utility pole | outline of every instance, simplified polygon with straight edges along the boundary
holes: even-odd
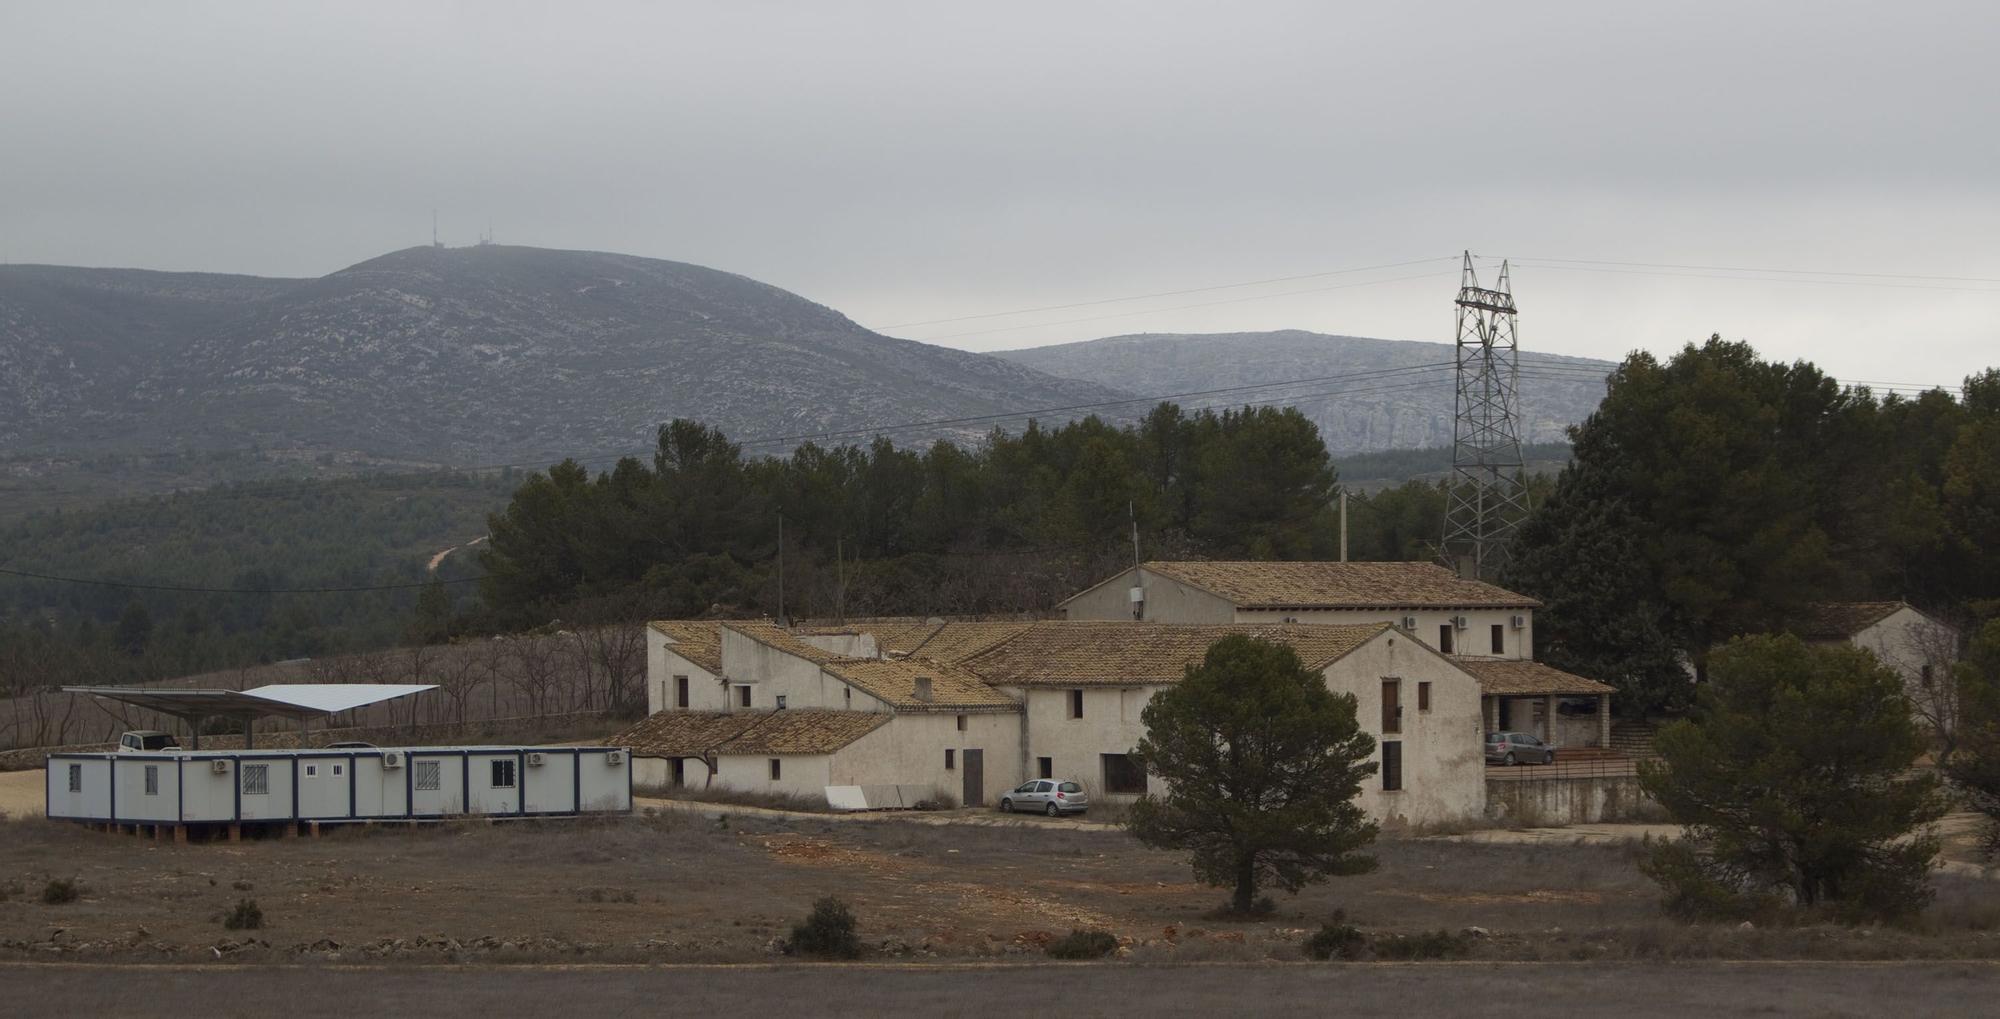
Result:
[[[1340,560],[1343,564],[1348,561],[1348,493],[1344,487],[1340,490],[1339,509],[1339,540]]]
[[[1143,586],[1140,568],[1142,560],[1136,514],[1135,501],[1128,500],[1128,518],[1130,522],[1134,561],[1133,586],[1127,591],[1135,621],[1144,620]]]
[[[845,588],[843,539],[837,536],[836,544],[837,581],[836,602],[837,623],[842,626],[845,622],[844,601]]]
[[[783,517],[781,512],[778,516],[778,609],[777,620],[780,625],[785,625],[786,621],[784,601],[785,594],[784,559],[784,538]]]
[[[1468,250],[1464,258],[1460,288],[1457,296],[1456,377],[1453,471],[1439,556],[1440,562],[1466,578],[1489,579],[1507,559],[1509,542],[1528,510],[1518,426],[1518,353],[1515,300],[1511,292],[1509,265],[1503,261],[1494,289],[1481,288]]]

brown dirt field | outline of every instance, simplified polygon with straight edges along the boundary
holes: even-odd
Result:
[[[37,769],[30,771],[0,772],[0,814],[10,819],[39,818],[45,808],[45,771]]]
[[[1296,897],[1277,893],[1277,913],[1252,923],[1207,919],[1224,894],[1192,882],[1183,856],[1144,848],[1122,832],[1020,825],[993,827],[673,813],[610,820],[348,829],[324,838],[176,845],[33,819],[0,827],[0,960],[328,962],[744,962],[776,959],[775,944],[821,895],[838,894],[852,905],[873,959],[1037,959],[1042,945],[1076,926],[1110,930],[1140,962],[1298,959],[1300,940],[1339,908],[1366,931],[1407,933],[1478,926],[1489,932],[1471,942],[1474,959],[1845,958],[2000,958],[2000,883],[1940,875],[1938,904],[1915,931],[1691,926],[1661,920],[1656,889],[1635,870],[1636,845],[1481,844],[1437,839],[1383,841],[1375,873],[1312,886]],[[266,923],[257,931],[226,931],[220,916],[243,898],[256,899]],[[79,901],[49,906],[39,898],[48,879],[71,877],[82,883]]]

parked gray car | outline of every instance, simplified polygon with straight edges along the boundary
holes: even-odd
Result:
[[[1003,812],[1038,812],[1054,817],[1064,814],[1085,812],[1088,808],[1088,798],[1081,785],[1073,781],[1046,779],[1030,780],[1002,796],[998,808]]]
[[[1523,763],[1554,764],[1558,747],[1544,742],[1533,734],[1521,732],[1488,732],[1485,737],[1485,757],[1487,761],[1508,765]]]

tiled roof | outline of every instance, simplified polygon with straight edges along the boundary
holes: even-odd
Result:
[[[1532,598],[1483,582],[1461,578],[1451,571],[1434,563],[1408,562],[1177,562],[1145,562],[1142,569],[1218,595],[1241,608],[1535,608],[1541,603]]]
[[[640,756],[677,757],[746,754],[827,754],[841,749],[892,720],[891,714],[813,709],[739,713],[668,711],[651,715],[611,739],[609,745],[623,746]]]
[[[1807,606],[1792,629],[1801,637],[1809,639],[1832,639],[1847,638],[1864,630],[1904,607],[1905,603],[1898,601],[1815,603]]]
[[[1354,625],[1251,624],[1198,625],[1127,622],[1050,621],[1033,623],[1015,636],[965,660],[964,666],[994,686],[1056,685],[1060,686],[1177,683],[1188,665],[1199,663],[1213,643],[1231,634],[1246,634],[1289,644],[1309,667],[1322,668],[1389,628],[1388,622]]]
[[[1538,662],[1529,661],[1454,657],[1453,662],[1477,679],[1484,695],[1589,695],[1614,693],[1614,688],[1604,683],[1567,673]]]
[[[824,665],[841,660],[841,656],[800,639],[784,628],[767,620],[752,621],[731,621],[720,624],[724,627],[767,646],[805,660]]]
[[[949,711],[953,712],[1018,711],[1019,703],[990,686],[978,676],[956,665],[920,658],[886,660],[844,659],[822,666],[827,673],[888,704],[900,711]],[[931,695],[928,700],[918,699],[916,691],[918,677],[930,678]]]
[[[1028,622],[954,622],[935,624],[917,640],[894,650],[907,655],[947,662],[962,662],[1023,633],[1036,624]]]
[[[672,641],[672,652],[710,673],[719,675],[722,671],[721,654],[720,622],[711,621],[676,620],[672,621],[654,621],[649,625]]]

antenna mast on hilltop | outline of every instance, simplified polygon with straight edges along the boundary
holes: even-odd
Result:
[[[1517,399],[1518,378],[1516,306],[1511,290],[1509,265],[1504,260],[1494,289],[1480,288],[1469,250],[1464,257],[1460,290],[1457,297],[1456,376],[1453,467],[1439,560],[1463,577],[1488,579],[1505,563],[1510,540],[1527,512],[1527,496],[1521,480],[1524,466],[1519,437]]]

